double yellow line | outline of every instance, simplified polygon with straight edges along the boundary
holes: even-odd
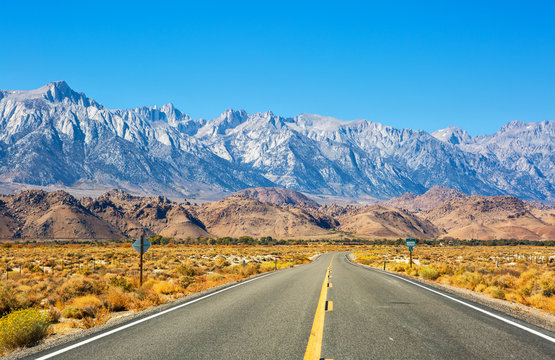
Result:
[[[325,277],[323,282],[321,291],[313,323],[305,354],[303,360],[321,360],[321,355],[322,345],[325,317],[325,312],[333,310],[333,305],[331,301],[327,301],[327,289],[333,285],[329,281],[333,261],[333,257],[327,269]]]

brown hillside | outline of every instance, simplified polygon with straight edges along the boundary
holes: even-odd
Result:
[[[93,213],[107,221],[115,227],[119,228],[125,234],[130,237],[158,235],[167,236],[182,239],[189,237],[194,238],[201,236],[211,236],[206,231],[203,224],[190,212],[188,203],[180,204],[171,201],[164,197],[139,197],[133,196],[120,190],[112,190],[95,199],[87,198],[82,200],[83,205]]]
[[[391,209],[376,205],[361,208],[360,211],[348,211],[338,219],[340,224],[339,229],[343,231],[378,238],[388,238],[411,237],[426,239],[436,238],[440,233],[438,229],[429,221],[420,218],[406,211]]]
[[[74,197],[63,191],[47,192],[39,190],[27,190],[13,196],[6,196],[2,198],[5,204],[6,211],[11,217],[4,229],[16,226],[11,237],[22,238],[48,238],[71,239],[117,239],[122,237],[121,232],[103,220],[97,217],[82,206]]]
[[[305,206],[312,207],[318,207],[318,203],[312,200],[303,194],[299,192],[289,189],[274,187],[258,187],[256,188],[248,188],[237,192],[233,195],[243,196],[255,199],[261,202],[265,202],[280,206],[285,205]]]
[[[469,196],[461,191],[441,186],[434,186],[425,193],[421,195],[417,195],[410,193],[406,193],[400,196],[380,203],[383,206],[409,210],[410,211],[423,211],[430,210],[451,199]]]
[[[535,209],[518,198],[510,196],[497,196],[491,197],[475,195],[462,198],[454,198],[422,215],[427,219],[447,232],[446,236],[464,239],[478,239],[482,240],[497,239],[544,240],[553,240],[554,226],[545,220],[550,219],[552,210],[545,210]]]
[[[231,196],[220,201],[203,205],[197,209],[199,219],[206,225],[207,231],[216,236],[241,236],[245,235],[258,237],[263,236],[270,236],[278,238],[297,237],[324,234],[329,233],[314,223],[311,216],[302,212],[292,212],[274,205],[246,197],[238,196]]]

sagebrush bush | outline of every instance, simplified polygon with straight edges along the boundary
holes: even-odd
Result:
[[[14,288],[3,284],[0,287],[0,316],[6,314],[15,310],[19,309],[21,306]]]
[[[153,285],[153,290],[157,293],[166,295],[174,293],[179,291],[178,287],[172,283],[168,281],[162,281]]]
[[[52,307],[47,310],[51,318],[52,323],[58,323],[59,320],[61,316],[61,312],[58,308],[54,307]]]
[[[20,347],[24,347],[34,345],[46,336],[48,327],[51,322],[50,316],[47,312],[31,308],[14,311],[0,319],[0,350],[5,351],[9,351]]]
[[[116,277],[111,277],[108,281],[108,285],[112,286],[113,287],[117,287],[121,289],[126,292],[130,292],[133,288],[133,283],[123,276],[114,276]]]
[[[188,286],[196,281],[194,277],[190,276],[181,276],[178,281],[178,282],[181,287],[181,288],[186,289]]]
[[[440,275],[439,271],[435,268],[431,266],[427,266],[418,270],[418,275],[423,278],[425,279],[432,280],[436,280]]]
[[[248,263],[245,267],[241,267],[241,268],[239,271],[240,274],[245,277],[250,276],[257,273],[258,271],[258,264]]]
[[[90,280],[81,275],[75,275],[65,282],[64,282],[60,288],[60,292],[63,298],[71,298],[84,295],[93,293],[94,287],[93,281]]]
[[[390,270],[397,272],[403,272],[405,271],[407,267],[406,264],[402,263],[394,263],[390,268]]]
[[[555,295],[555,271],[550,271],[545,273],[540,277],[539,281],[543,295],[547,297],[549,297],[553,295]]]
[[[130,308],[131,300],[128,294],[120,293],[122,292],[112,289],[107,295],[105,299],[107,308],[111,311],[121,311],[126,310]]]
[[[188,276],[195,276],[200,274],[200,273],[199,269],[194,266],[189,262],[184,262],[177,266],[174,271],[181,275]]]
[[[77,307],[70,305],[68,306],[67,306],[62,310],[61,315],[65,318],[76,319],[80,319],[84,316],[82,316],[82,312]]]
[[[95,317],[100,308],[104,305],[100,299],[93,295],[86,295],[74,299],[72,302],[73,306],[80,310],[82,317]]]
[[[221,274],[217,273],[210,273],[212,274],[208,274],[206,278],[208,282],[209,281],[218,281],[226,278],[225,277],[225,276]]]

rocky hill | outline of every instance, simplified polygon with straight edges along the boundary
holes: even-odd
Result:
[[[198,217],[205,225],[209,232],[217,236],[240,236],[244,235],[257,236],[271,236],[277,238],[288,238],[329,234],[328,230],[320,226],[316,220],[308,214],[301,211],[293,211],[265,202],[242,196],[231,196],[220,201],[206,204],[197,209]]]
[[[47,192],[40,190],[27,190],[14,195],[0,196],[0,240],[44,240],[63,239],[74,240],[135,238],[141,235],[160,235],[180,239],[206,237],[270,236],[277,239],[336,239],[346,236],[370,239],[394,239],[408,237],[431,239],[449,237],[461,239],[498,239],[555,240],[555,209],[539,208],[512,196],[476,196],[454,197],[429,210],[416,213],[407,210],[376,205],[367,206],[337,205],[309,206],[303,203],[278,205],[244,196],[234,195],[219,201],[196,205],[186,202],[174,202],[162,196],[151,197],[135,196],[120,190],[111,190],[96,198],[86,197],[79,200],[64,191]],[[283,193],[278,190],[268,190],[272,193]]]
[[[318,203],[299,192],[294,190],[274,187],[258,187],[256,188],[248,188],[235,193],[235,195],[248,197],[250,198],[280,206],[285,205],[291,205],[301,207],[311,207],[315,208],[319,206]]]
[[[382,206],[404,209],[415,212],[426,210],[430,210],[438,206],[448,200],[467,196],[468,195],[458,190],[456,190],[441,186],[434,186],[422,195],[418,195],[410,193],[406,193],[400,196],[380,203]]]
[[[71,195],[62,191],[49,192],[31,190],[22,192],[13,196],[1,196],[0,233],[2,238],[38,239],[47,238],[72,239],[76,238],[93,239],[118,239],[125,235],[116,227],[93,214]]]
[[[535,208],[521,200],[511,196],[496,196],[492,197],[480,196],[469,196],[451,199],[430,211],[422,214],[422,216],[446,232],[445,236],[462,239],[477,239],[481,240],[498,239],[543,240],[555,240],[555,229],[554,225],[555,210],[544,210]]]

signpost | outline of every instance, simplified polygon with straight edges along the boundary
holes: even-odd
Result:
[[[416,245],[416,240],[411,238],[407,238],[409,239],[406,239],[406,245],[409,249],[409,265],[411,269],[412,267],[412,262],[413,264],[412,256],[412,252],[414,248]]]
[[[151,243],[148,240],[144,239],[142,235],[141,234],[140,239],[139,239],[133,243],[133,247],[140,255],[140,286],[142,286],[143,280],[143,254],[151,247]]]

